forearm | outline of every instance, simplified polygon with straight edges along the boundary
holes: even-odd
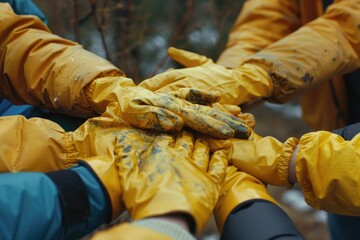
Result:
[[[295,159],[296,163],[295,169],[297,179],[304,193],[305,199],[308,204],[314,208],[326,210],[330,212],[346,215],[360,216],[360,205],[358,200],[360,197],[358,189],[360,188],[360,174],[358,170],[360,169],[360,135],[356,135],[352,140],[348,141],[335,134],[320,131],[312,133],[306,134],[300,139],[298,152]]]
[[[299,7],[296,1],[293,0],[289,1],[269,0],[265,1],[259,0],[252,0],[250,1],[246,1],[229,35],[229,39],[226,48],[218,59],[217,63],[231,68],[235,68],[241,65],[242,61],[247,57],[261,50],[284,37],[295,30],[300,26]],[[267,29],[263,29],[265,25]]]
[[[62,38],[51,33],[44,24],[37,17],[31,16],[19,16],[14,13],[8,4],[0,3],[0,22],[2,27],[0,29],[0,63],[3,67],[0,76],[0,94],[16,103],[20,104],[27,103],[32,105],[41,106],[74,115],[83,116],[87,116],[97,114],[91,107],[83,92],[85,87],[98,77],[105,76],[121,76],[125,75],[121,71],[106,60],[84,50],[82,46],[76,43]]]
[[[106,221],[108,216],[106,197],[99,183],[94,176],[83,167],[77,166],[69,170],[58,172],[53,172],[48,175],[41,173],[8,173],[0,175],[0,202],[2,207],[0,211],[0,221],[5,224],[1,224],[0,233],[1,239],[58,239],[79,238],[89,233]],[[26,229],[26,231],[19,231],[19,229]]]
[[[360,32],[355,30],[360,20],[360,1],[339,1],[328,8],[325,14],[294,32],[294,33],[273,44],[248,58],[245,62],[259,65],[266,69],[272,79],[274,88],[273,93],[269,100],[276,102],[283,102],[287,100],[295,93],[333,77],[347,73],[360,67],[360,63],[359,59],[360,53]]]
[[[66,145],[63,141],[65,133],[63,129],[55,123],[45,119],[37,118],[26,119],[25,117],[21,116],[0,117],[0,149],[0,172],[10,172],[31,171],[44,172],[53,171],[70,167],[76,163],[76,155],[68,153],[66,150]],[[40,155],[43,159],[38,159]],[[72,156],[70,161],[69,156]]]

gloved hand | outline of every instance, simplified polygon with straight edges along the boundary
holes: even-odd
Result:
[[[174,213],[183,214],[193,220],[189,224],[193,233],[199,233],[210,216],[217,201],[222,182],[224,177],[228,159],[228,149],[217,150],[213,154],[209,162],[209,148],[206,142],[199,139],[195,141],[193,135],[184,131],[176,138],[166,135],[161,135],[157,137],[150,148],[142,155],[140,159],[135,160],[131,158],[123,159],[118,162],[119,173],[121,178],[121,187],[123,190],[123,199],[126,207],[132,219],[135,220]]]
[[[180,89],[171,93],[154,93],[141,87],[134,86],[131,80],[123,77],[106,77],[97,79],[86,89],[85,93],[94,110],[100,113],[104,111],[107,105],[112,102],[118,102],[120,107],[119,116],[132,125],[144,129],[153,129],[161,131],[179,131],[184,125],[202,133],[221,138],[226,138],[234,136],[241,138],[248,138],[249,134],[249,129],[241,119],[235,118],[231,115],[206,106],[196,105],[199,104],[208,104],[216,102],[219,97],[217,93],[211,92],[205,92],[192,89]],[[191,104],[189,101],[196,104]]]
[[[0,65],[4,66],[0,74],[0,81],[8,84],[0,84],[0,94],[16,104],[30,104],[77,116],[86,117],[102,114],[110,103],[119,102],[121,117],[132,125],[140,128],[164,131],[179,131],[184,125],[204,133],[221,138],[236,136],[247,138],[246,133],[247,129],[239,120],[235,120],[218,111],[209,110],[209,108],[192,104],[186,100],[200,104],[207,104],[217,101],[218,96],[212,93],[187,90],[173,93],[160,94],[138,87],[119,69],[106,60],[87,51],[78,44],[51,34],[47,28],[38,18],[31,16],[21,16],[14,14],[9,5],[0,3],[0,21],[5,28],[0,29],[0,35],[4,37],[0,44]],[[19,71],[20,67],[23,71]]]
[[[260,200],[258,199],[269,201],[278,204],[268,193],[265,185],[254,177],[244,172],[238,171],[236,167],[232,166],[228,166],[226,170],[226,176],[222,186],[221,192],[218,201],[214,210],[214,214],[217,226],[220,233],[221,233],[225,222],[227,218],[231,212],[234,208],[242,203],[248,202],[252,200]]]
[[[220,65],[216,64],[210,59],[204,56],[171,47],[168,51],[169,56],[187,68],[168,71],[157,75],[140,83],[139,86],[157,92],[167,92],[176,90],[180,88],[193,88],[200,89],[204,91],[219,91],[221,96],[220,103],[239,105],[245,103],[252,102],[259,99],[272,96],[272,82],[270,77],[264,69],[257,65],[249,64],[245,64],[235,69],[228,69]]]
[[[142,153],[146,151],[151,145],[156,136],[156,133],[141,130],[132,127],[119,117],[120,109],[118,103],[111,103],[106,110],[100,117],[92,118],[88,120],[74,132],[65,133],[63,139],[65,146],[65,152],[70,160],[71,158],[74,163],[77,160],[82,160],[91,167],[104,186],[110,198],[112,207],[112,219],[118,217],[125,209],[122,203],[122,191],[120,185],[119,171],[117,164],[125,159],[129,162],[134,161],[138,161]]]
[[[212,104],[210,105],[211,107],[222,111],[222,112],[226,112],[242,120],[246,125],[247,126],[252,129],[256,126],[256,121],[254,115],[250,113],[244,113],[239,106],[235,105],[225,104],[221,104],[217,102],[217,103]]]
[[[289,138],[283,143],[272,137],[262,137],[253,132],[248,140],[232,139],[221,140],[206,138],[210,145],[210,149],[220,149],[224,147],[228,148],[231,147],[232,149],[230,156],[230,160],[229,164],[235,166],[241,171],[245,172],[255,177],[266,184],[288,187],[292,186],[288,179],[289,175],[289,168],[290,160],[299,140],[295,138]]]
[[[149,148],[157,133],[140,130],[133,127],[119,117],[120,109],[118,103],[112,103],[100,117],[90,118],[74,132],[64,132],[59,126],[52,122],[41,119],[33,119],[27,120],[22,117],[17,117],[1,118],[0,123],[9,123],[9,128],[16,129],[17,134],[5,134],[8,128],[3,128],[3,136],[9,136],[0,140],[6,146],[0,145],[5,150],[0,152],[0,172],[17,171],[40,171],[47,172],[67,168],[72,166],[80,160],[85,161],[96,173],[108,192],[112,203],[113,214],[113,218],[117,217],[123,210],[121,202],[121,190],[116,162],[121,160],[125,156],[129,159],[136,159],[140,158],[140,154]],[[19,148],[11,154],[7,154],[15,145]]]

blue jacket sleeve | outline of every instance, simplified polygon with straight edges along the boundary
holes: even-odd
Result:
[[[60,174],[60,179],[53,174],[33,173],[24,172],[20,173],[6,173],[0,174],[0,239],[65,239],[76,239],[84,236],[94,230],[108,219],[108,208],[106,194],[98,180],[86,167],[77,165],[69,170],[65,170],[65,174]],[[72,173],[79,177],[81,184],[77,180],[73,181],[69,181],[73,177],[67,177],[66,173]],[[77,197],[80,192],[86,193],[85,198]],[[86,206],[79,216],[79,210],[84,208],[79,206]],[[85,185],[85,190],[78,189]],[[73,202],[78,207],[71,206]],[[62,194],[67,190],[69,194]],[[61,184],[58,182],[66,182]]]
[[[10,4],[16,14],[21,15],[34,15],[38,17],[47,25],[48,23],[47,19],[40,9],[30,0],[0,0],[0,2],[5,2]]]
[[[37,173],[6,173],[0,175],[0,239],[57,239],[61,238],[61,224],[62,220],[61,211],[58,193],[55,185],[45,174]],[[60,236],[56,238],[53,236]]]

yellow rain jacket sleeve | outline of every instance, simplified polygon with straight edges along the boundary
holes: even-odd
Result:
[[[299,140],[295,138],[289,138],[283,143],[272,137],[263,137],[253,134],[250,140],[246,140],[230,139],[233,146],[233,152],[231,158],[231,164],[235,166],[240,170],[248,173],[265,183],[277,186],[291,187],[293,185],[289,181],[289,175],[290,159],[295,156],[295,170],[298,181],[304,193],[305,199],[308,204],[316,209],[320,209],[339,214],[346,215],[360,216],[360,194],[358,190],[360,187],[360,134],[356,135],[351,141],[345,141],[342,137],[332,133],[323,131],[313,132],[303,135]],[[293,156],[294,150],[297,145],[299,148],[297,154]],[[229,142],[225,141],[211,144],[222,145]]]
[[[311,20],[311,13],[318,10],[317,4],[310,4],[306,1],[300,5],[295,1],[281,1],[277,0],[265,1],[250,0],[245,5],[230,34],[228,45],[226,49],[220,57],[218,63],[234,69],[245,63],[259,65],[266,69],[272,79],[274,87],[273,93],[270,99],[276,102],[284,102],[290,94],[301,89],[339,75],[347,73],[359,67],[360,43],[360,33],[357,26],[360,21],[360,1],[337,1],[330,6],[324,14],[297,30],[302,22]],[[303,13],[308,10],[310,13]]]
[[[357,27],[360,21],[360,1],[356,1],[338,1],[330,6],[322,16],[302,27],[293,33],[246,59],[243,63],[259,65],[266,69],[272,79],[274,89],[270,100],[276,102],[283,102],[287,100],[291,94],[298,91],[318,84],[333,77],[347,73],[360,67],[360,32]]]
[[[250,0],[245,2],[239,15],[230,32],[226,48],[218,58],[217,63],[229,68],[235,68],[241,65],[242,61],[247,57],[261,50],[286,36],[297,29],[301,24],[299,7],[297,1],[293,0],[288,1],[274,0],[269,0],[265,1],[261,0]]]
[[[351,141],[346,141],[341,137],[328,132],[321,131],[307,134],[301,137],[299,144],[300,148],[296,156],[296,175],[305,197],[306,202],[312,207],[343,215],[360,216],[360,195],[359,191],[360,187],[360,134],[356,135]]]
[[[7,3],[0,3],[0,66],[1,70],[0,79],[0,94],[17,104],[28,104],[45,107],[70,114],[86,117],[95,114],[88,102],[83,91],[84,87],[91,83],[95,78],[103,76],[123,76],[123,73],[109,62],[83,49],[82,46],[74,42],[66,40],[50,33],[49,29],[35,16],[19,16],[15,14]]]
[[[48,120],[33,118],[28,120],[21,116],[4,117],[0,118],[0,135],[5,137],[0,137],[0,145],[2,149],[0,152],[0,172],[36,171],[47,172],[67,168],[75,164],[80,160],[91,167],[101,181],[108,193],[112,204],[113,219],[119,216],[124,209],[122,202],[122,189],[120,185],[120,181],[119,170],[117,166],[118,162],[126,158],[127,162],[136,161],[140,158],[140,154],[148,149],[157,133],[143,131],[132,127],[118,116],[120,111],[118,103],[113,103],[108,106],[106,111],[99,117],[90,118],[74,132],[65,132],[56,124]]]
[[[185,95],[178,92],[170,94],[157,94],[137,86],[118,69],[109,62],[87,51],[80,45],[74,42],[66,40],[50,33],[46,26],[36,16],[22,16],[16,15],[8,4],[0,4],[0,94],[17,104],[27,103],[32,105],[44,107],[69,114],[85,117],[101,114],[111,102],[119,102],[121,110],[119,113],[122,118],[133,126],[146,129],[155,129],[161,131],[178,131],[185,125],[203,133],[222,138],[236,136],[239,132],[246,138],[247,127],[241,122],[235,123],[230,116],[223,113],[211,111],[208,107],[194,104],[208,104],[218,100],[219,96],[213,93],[196,93],[188,89]]]
[[[306,88],[307,92],[301,95],[301,103],[303,110],[303,119],[316,130],[331,130],[346,125],[347,103],[345,87],[341,76],[359,67],[359,35],[358,26],[360,15],[359,0],[350,1],[338,0],[331,4],[324,13],[323,1],[319,0],[286,1],[274,0],[265,1],[257,0],[248,0],[245,4],[235,24],[230,33],[227,47],[216,62],[230,68],[237,68],[245,62],[252,63],[263,66],[271,75],[274,87],[273,93],[269,100],[276,102],[285,102],[293,93]],[[332,79],[331,84],[323,80],[329,80]],[[338,118],[341,113],[342,119]],[[335,105],[335,100],[339,106]],[[253,58],[252,54],[256,54]]]

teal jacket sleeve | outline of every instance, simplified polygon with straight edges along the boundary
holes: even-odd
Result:
[[[48,23],[47,19],[40,9],[30,0],[0,0],[0,2],[5,2],[10,4],[16,14],[21,15],[34,15],[38,17],[47,25]]]
[[[109,213],[107,196],[96,176],[84,166],[77,165],[68,170],[62,170],[48,174],[31,172],[13,173],[6,173],[0,174],[0,239],[6,240],[27,239],[77,239],[82,237],[94,230],[109,219]]]

